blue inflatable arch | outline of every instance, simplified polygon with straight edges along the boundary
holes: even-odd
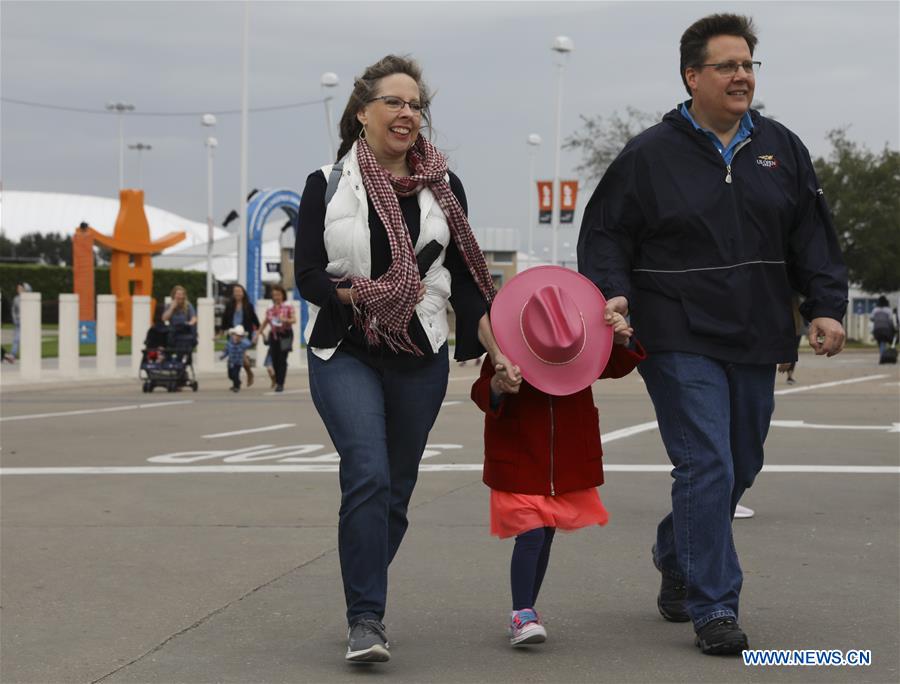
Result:
[[[262,237],[263,229],[271,214],[281,208],[289,218],[295,221],[299,210],[300,196],[295,190],[281,189],[266,189],[253,195],[247,207],[247,242],[248,246],[247,261],[247,280],[246,287],[249,298],[254,304],[263,294],[261,277],[262,267]],[[295,285],[294,296],[301,304],[301,339],[308,315],[307,303],[300,296]]]

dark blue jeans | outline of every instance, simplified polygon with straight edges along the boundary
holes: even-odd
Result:
[[[733,541],[732,522],[735,508],[745,490],[750,487],[763,466],[763,447],[774,406],[775,365],[755,365],[727,363],[699,355],[677,352],[652,353],[639,367],[654,405],[662,438],[673,467],[672,510],[658,526],[654,560],[663,573],[684,581],[687,587],[686,606],[696,630],[715,618],[738,617],[739,599],[743,576]]]
[[[232,382],[234,387],[240,388],[241,384],[240,375],[243,365],[234,365],[228,364],[228,377]]]
[[[388,369],[377,371],[353,356],[339,350],[326,362],[309,352],[308,357],[311,396],[340,457],[341,504],[339,514],[339,552],[349,625],[364,617],[383,619],[386,601],[388,567],[397,551],[408,526],[407,509],[416,482],[420,460],[447,389],[449,366],[447,348],[445,344],[435,358],[425,366],[409,370]]]

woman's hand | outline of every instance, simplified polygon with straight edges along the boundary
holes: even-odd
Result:
[[[425,296],[427,289],[424,283],[420,283],[420,285],[417,294],[417,303],[422,302]]]
[[[352,287],[347,288],[336,288],[336,294],[340,302],[345,305],[355,305],[355,294]]]

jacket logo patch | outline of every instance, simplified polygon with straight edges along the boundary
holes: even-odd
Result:
[[[767,155],[759,155],[756,159],[756,163],[761,166],[765,168],[769,168],[774,169],[779,167],[779,163],[774,154],[769,154]]]

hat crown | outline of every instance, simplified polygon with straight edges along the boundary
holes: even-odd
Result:
[[[527,299],[523,307],[520,319],[522,336],[531,352],[541,361],[551,364],[568,364],[578,357],[585,346],[586,332],[583,317],[574,299],[557,285],[546,285],[535,292]]]

